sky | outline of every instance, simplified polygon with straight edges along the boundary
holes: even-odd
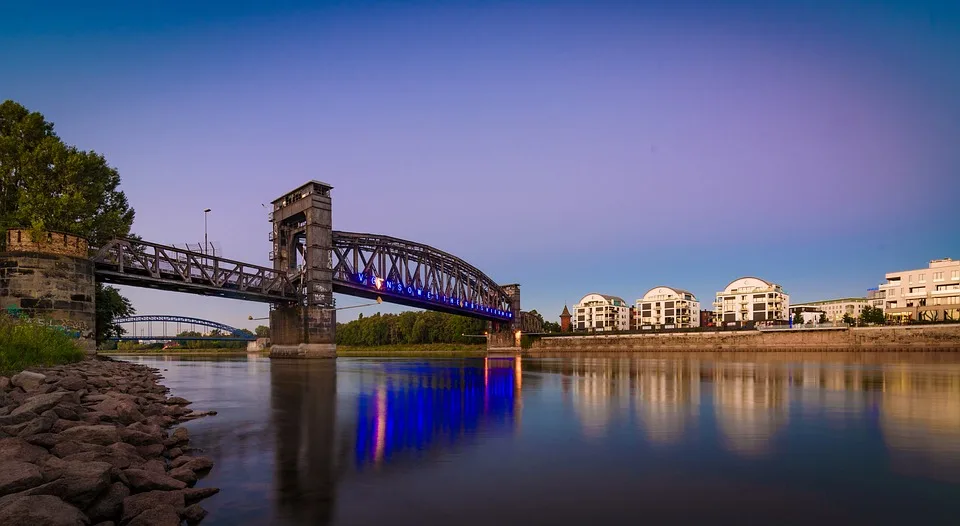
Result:
[[[449,2],[153,2],[6,2],[0,22],[0,95],[43,113],[66,143],[102,153],[122,176],[122,189],[137,212],[133,232],[158,243],[202,242],[206,207],[208,235],[228,258],[269,266],[268,213],[262,205],[313,178],[333,184],[334,229],[385,234],[428,244],[463,258],[500,283],[520,283],[523,310],[536,309],[550,319],[591,291],[617,295],[631,303],[658,284],[691,290],[708,309],[716,292],[740,276],[754,275],[781,284],[794,302],[862,295],[892,271],[925,267],[931,258],[960,257],[960,2],[891,1]],[[123,287],[139,314],[179,314],[252,329],[268,311],[263,304]],[[375,311],[398,312],[404,307],[384,306],[340,312],[340,322]],[[338,295],[338,307],[367,301]]]

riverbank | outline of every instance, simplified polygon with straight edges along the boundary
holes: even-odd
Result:
[[[216,488],[192,487],[214,465],[209,458],[193,455],[187,429],[179,427],[168,433],[168,428],[189,420],[217,413],[210,411],[194,411],[186,407],[191,402],[178,397],[169,397],[156,369],[100,357],[72,364],[23,371],[11,377],[0,377],[0,524],[76,524],[179,525],[183,519],[193,525],[207,514],[197,502],[220,491]]]
[[[960,351],[960,324],[814,329],[800,329],[773,331],[715,331],[672,333],[632,334],[600,334],[569,336],[545,336],[532,342],[530,352],[581,352],[720,351],[819,350],[840,351],[916,350]]]
[[[355,346],[337,345],[337,357],[473,357],[484,356],[487,352],[485,344],[446,344],[436,343],[434,344],[388,345],[380,346]]]
[[[197,349],[169,348],[171,349],[154,349],[132,350],[98,350],[96,354],[104,356],[126,356],[149,355],[183,355],[206,354],[246,354],[248,350],[240,348],[219,348]]]

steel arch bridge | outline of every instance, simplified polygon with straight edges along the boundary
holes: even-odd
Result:
[[[427,245],[383,235],[333,231],[332,265],[333,273],[333,290],[338,293],[371,298],[381,296],[386,301],[424,309],[440,311],[500,322],[510,321],[513,316],[510,297],[503,288],[481,271],[458,257]]]
[[[253,341],[257,338],[229,325],[207,320],[185,316],[167,315],[141,315],[117,318],[114,319],[114,323],[122,325],[133,324],[133,336],[122,336],[110,338],[110,340],[117,341],[152,340],[179,341],[212,340],[219,341]],[[201,326],[222,331],[225,336],[190,336],[166,335],[167,324],[175,324],[176,334],[180,334],[184,325],[192,327]],[[163,334],[157,335],[153,333],[153,323],[160,323]],[[140,324],[145,324],[144,334],[138,336],[136,328]]]

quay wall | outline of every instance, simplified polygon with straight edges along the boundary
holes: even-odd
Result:
[[[543,337],[533,341],[529,351],[534,352],[559,352],[706,351],[810,350],[823,351],[897,350],[922,349],[955,350],[960,351],[960,324],[945,325],[904,326],[772,331],[722,331],[648,334],[617,334]]]

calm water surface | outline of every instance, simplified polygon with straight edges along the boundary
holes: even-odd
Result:
[[[694,355],[660,358],[638,355],[456,359],[338,359],[334,361],[273,361],[259,357],[140,357],[131,359],[160,368],[174,394],[193,400],[195,409],[216,409],[220,415],[188,423],[192,444],[216,460],[216,467],[199,485],[221,487],[222,493],[202,503],[211,513],[203,524],[435,525],[704,523],[740,524],[960,524],[960,359],[950,355],[875,355],[871,358],[822,355],[748,355],[712,358]]]

